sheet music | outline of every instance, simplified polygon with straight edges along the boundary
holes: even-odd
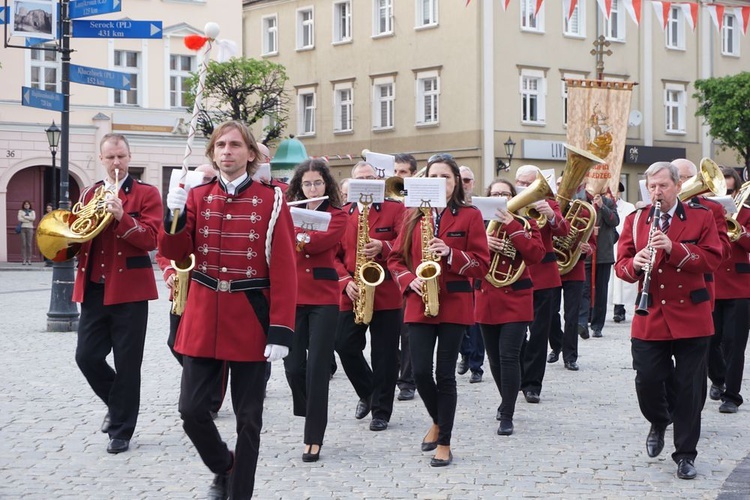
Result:
[[[715,201],[721,204],[728,214],[733,214],[737,212],[737,207],[732,196],[720,196],[708,197],[708,199]]]
[[[365,195],[366,199],[372,196],[371,203],[384,203],[385,181],[381,180],[365,180],[351,179],[348,184],[348,191],[347,202],[351,202],[355,203],[360,201],[360,195]]]
[[[482,197],[472,196],[472,204],[477,207],[480,211],[484,220],[499,220],[495,212],[499,209],[507,210],[507,202],[506,198],[501,196],[491,197]]]
[[[651,198],[646,183],[646,179],[643,179],[639,180],[639,187],[641,198],[641,200],[645,202],[646,204],[650,204],[651,202]]]
[[[307,231],[325,231],[328,229],[331,218],[331,214],[327,212],[312,210],[296,207],[289,207],[293,222],[295,227],[299,227]]]
[[[404,178],[404,187],[406,194],[404,201],[405,207],[420,207],[427,201],[432,208],[441,208],[447,206],[446,193],[446,179],[438,177],[430,178],[412,178]]]
[[[395,175],[395,156],[386,154],[371,152],[367,152],[364,160],[375,168],[378,178],[386,179],[391,176]]]
[[[555,169],[545,169],[540,171],[550,187],[552,191],[556,196],[557,193],[557,186],[555,173]]]

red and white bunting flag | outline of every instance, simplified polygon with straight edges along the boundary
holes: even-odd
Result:
[[[544,2],[544,0],[537,0],[536,2],[536,6],[534,16],[537,16]]]
[[[600,9],[607,20],[609,20],[611,13],[612,8],[613,0],[597,0]]]
[[[633,21],[636,25],[640,24],[641,13],[642,9],[642,0],[625,0],[625,8]]]
[[[508,6],[510,2],[510,0],[501,0],[501,4],[503,8],[504,11],[507,11]]]
[[[678,5],[682,8],[687,22],[694,32],[697,24],[698,11],[699,5],[696,3],[683,3]]]
[[[566,18],[568,22],[569,22],[575,10],[579,0],[564,0],[564,12],[566,12]]]
[[[741,25],[742,29],[744,35],[747,35],[749,20],[750,22],[750,6],[748,7],[736,7],[735,11],[737,18],[741,21]]]
[[[712,19],[719,33],[721,33],[723,26],[723,21],[725,6],[718,4],[712,4],[706,6]]]
[[[651,1],[654,8],[656,17],[664,31],[668,21],[671,8],[671,2]]]
[[[471,0],[467,0],[466,3],[465,7],[469,7],[468,6]]]

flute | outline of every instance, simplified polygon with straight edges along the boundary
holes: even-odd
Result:
[[[661,215],[661,205],[659,201],[655,201],[654,208],[653,221],[649,233],[647,248],[650,252],[650,259],[647,265],[644,269],[644,279],[638,306],[634,312],[641,316],[645,316],[649,315],[648,306],[651,275],[655,262],[657,252],[652,245],[652,239],[659,227]]]
[[[287,202],[287,206],[295,206],[305,204],[311,202],[321,201],[326,200],[330,197],[328,196],[323,196],[321,197],[313,198],[296,201],[291,202]]]

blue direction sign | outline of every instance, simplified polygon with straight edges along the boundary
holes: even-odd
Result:
[[[75,0],[70,3],[70,18],[73,19],[121,11],[121,0]]]
[[[43,109],[61,112],[63,111],[63,94],[44,90],[27,87],[22,87],[22,105]]]
[[[4,7],[0,7],[0,25],[7,24],[9,23],[9,11],[8,9]]]
[[[149,39],[162,39],[162,21],[100,20],[92,21],[72,20],[72,36],[78,38],[126,38]]]
[[[102,87],[106,87],[123,90],[130,90],[130,83],[129,79],[130,75],[126,73],[103,69],[82,66],[70,64],[70,81],[76,83]]]

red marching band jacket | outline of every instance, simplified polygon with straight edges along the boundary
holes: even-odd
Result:
[[[715,221],[710,210],[698,204],[687,204],[677,201],[677,207],[667,234],[673,243],[671,255],[667,255],[661,250],[657,252],[650,282],[648,316],[634,315],[631,332],[633,338],[650,341],[667,340],[711,336],[714,332],[711,303],[704,276],[714,271],[721,262],[722,248]],[[616,276],[627,282],[639,282],[639,301],[642,289],[644,273],[636,273],[633,266],[633,260],[636,253],[647,246],[653,215],[653,206],[650,205],[627,216],[618,244],[618,257],[615,267]]]
[[[443,240],[452,251],[449,265],[447,256],[440,259],[441,273],[439,277],[439,300],[440,306],[438,316],[430,318],[424,315],[424,303],[422,298],[410,289],[409,285],[416,277],[414,271],[422,260],[421,230],[422,218],[415,226],[411,235],[400,233],[388,260],[388,267],[395,278],[405,302],[404,322],[433,324],[448,323],[471,325],[475,323],[473,301],[473,279],[480,279],[486,275],[489,265],[489,251],[481,213],[473,206],[458,207],[450,205],[443,210],[435,236]],[[407,267],[403,250],[403,240],[408,237],[412,238],[411,259],[412,267]]]
[[[557,260],[552,241],[552,236],[566,236],[570,230],[570,225],[561,213],[559,205],[555,200],[547,200],[555,215],[554,225],[548,220],[545,226],[540,229],[542,240],[545,246],[545,254],[540,262],[537,264],[530,266],[531,277],[535,290],[554,288],[561,286],[561,281],[559,271],[557,265]]]
[[[83,243],[78,258],[78,263],[72,300],[83,303],[86,285],[90,279],[92,263],[95,259],[91,253],[92,245],[103,252],[102,269],[96,271],[104,276],[104,305],[108,305],[157,299],[158,295],[153,273],[153,266],[148,252],[156,248],[157,236],[162,223],[162,208],[161,197],[156,187],[146,184],[127,176],[117,194],[122,203],[124,213],[120,221],[113,220],[95,239]],[[85,204],[92,199],[95,189],[105,184],[101,181],[84,190],[79,199]]]
[[[171,259],[165,258],[158,250],[155,256],[155,260],[158,266],[162,272],[162,277],[165,283],[169,277],[177,273],[171,263]],[[173,289],[169,288],[170,292],[169,299],[171,302],[173,299]]]
[[[715,272],[716,299],[750,298],[750,231],[750,207],[745,206],[738,214],[737,221],[745,230],[739,240],[731,243],[731,253],[721,264]]]
[[[493,325],[517,322],[533,321],[533,285],[530,274],[529,266],[539,263],[545,254],[545,247],[536,221],[532,219],[528,220],[530,226],[528,230],[516,219],[508,224],[503,226],[501,230],[506,232],[517,252],[516,260],[521,259],[527,265],[518,280],[508,286],[496,287],[487,281],[485,277],[477,281],[478,287],[475,291],[475,319],[477,323]],[[501,265],[505,265],[509,257],[500,257]],[[494,253],[490,253],[490,261],[494,257]]]
[[[730,255],[732,251],[732,246],[727,233],[727,225],[725,216],[725,212],[721,204],[715,201],[699,196],[691,199],[690,203],[697,203],[705,207],[711,211],[716,225],[721,243],[722,259],[727,259]],[[710,298],[712,310],[713,310],[716,296],[716,287],[713,273],[706,273],[705,278]]]
[[[387,267],[387,261],[392,251],[394,243],[400,231],[405,208],[401,203],[386,199],[384,203],[375,203],[370,206],[368,215],[369,233],[370,239],[377,239],[383,242],[381,254],[375,257],[374,261],[382,266],[385,272],[385,280],[376,287],[373,311],[401,309],[402,305],[402,299],[397,287]],[[340,297],[340,311],[353,310],[353,304],[344,290],[349,281],[353,280],[353,275],[356,265],[357,231],[359,212],[358,203],[351,203],[344,206],[343,210],[349,217],[346,226],[346,230],[337,254],[337,265],[339,277]]]
[[[331,206],[328,201],[324,201],[317,207],[317,211],[325,211],[331,214],[331,218],[328,228],[325,232],[315,231],[305,231],[299,227],[295,227],[295,241],[298,249],[296,253],[296,267],[298,286],[297,305],[339,305],[340,290],[338,280],[338,273],[335,262],[339,243],[346,232],[347,214],[339,208]],[[310,241],[303,245],[297,244],[297,235],[307,233]]]
[[[293,227],[291,217],[280,189],[247,179],[237,187],[236,195],[228,195],[221,179],[190,189],[185,212],[178,221],[178,231],[173,235],[162,232],[159,239],[159,251],[166,258],[181,262],[193,252],[196,261],[186,305],[176,337],[175,350],[184,355],[232,361],[265,361],[264,352],[266,344],[291,345],[295,322],[297,283]]]

